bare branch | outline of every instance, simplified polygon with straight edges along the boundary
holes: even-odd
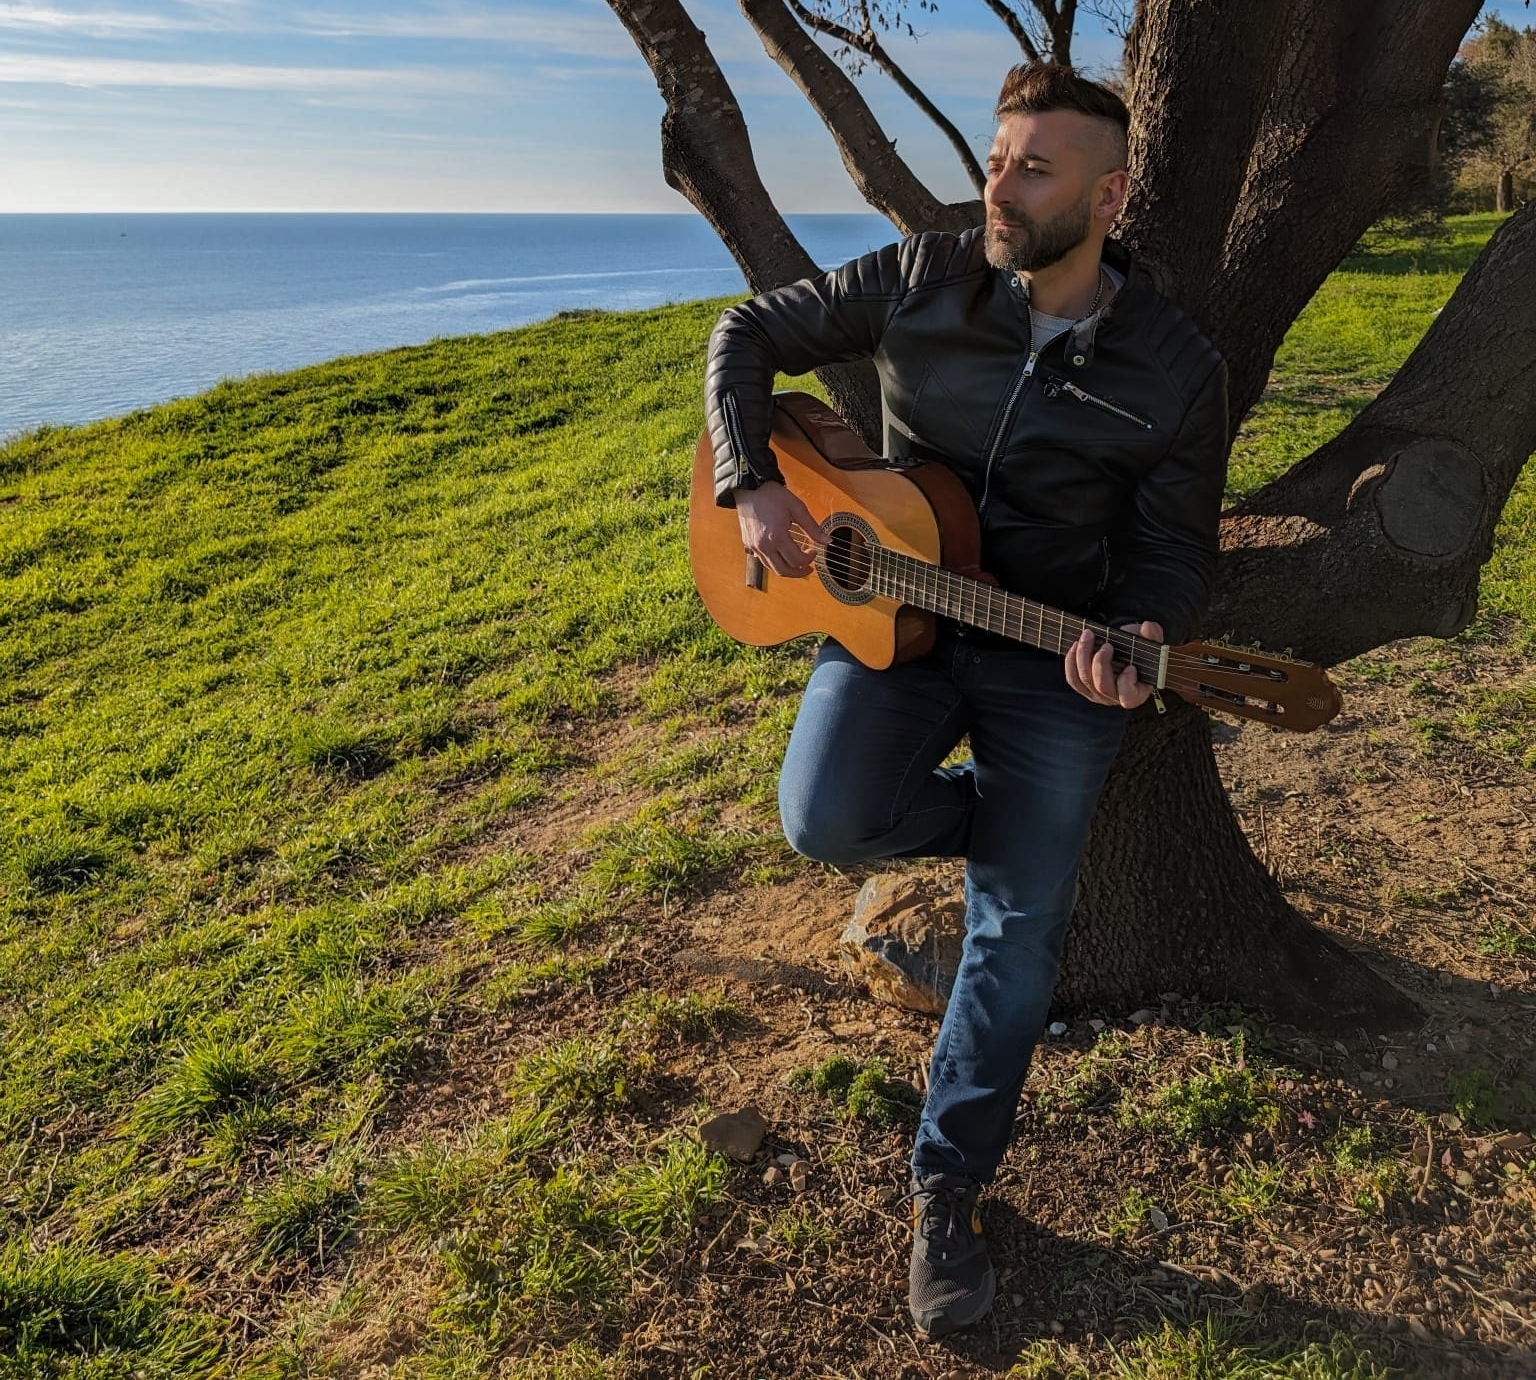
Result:
[[[927,97],[885,50],[868,19],[867,6],[864,10],[865,26],[857,32],[807,8],[800,0],[788,0],[790,7],[802,24],[866,55],[881,68],[891,79],[937,126],[954,148],[969,179],[979,195],[984,191],[985,174],[960,131]]]
[[[948,205],[933,195],[898,154],[852,81],[800,26],[782,0],[739,0],[741,10],[757,31],[766,51],[795,82],[832,134],[850,176],[867,202],[907,234],[929,229],[964,230],[977,222],[973,204]]]
[[[1042,60],[1041,50],[1027,30],[1023,21],[1013,10],[1006,0],[983,0],[986,4],[1008,29],[1017,42],[1027,61],[1038,62]]]

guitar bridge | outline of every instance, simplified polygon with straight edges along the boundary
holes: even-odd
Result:
[[[745,583],[747,587],[756,591],[762,591],[764,587],[764,564],[758,556],[748,553],[745,558]]]

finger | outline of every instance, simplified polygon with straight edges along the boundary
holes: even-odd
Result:
[[[1093,684],[1100,694],[1109,702],[1118,702],[1116,676],[1112,662],[1113,650],[1107,642],[1093,656]]]
[[[806,537],[819,548],[827,545],[830,539],[829,535],[821,525],[812,515],[804,503],[795,496],[791,494],[792,504],[790,511],[790,518],[792,523],[800,528]]]

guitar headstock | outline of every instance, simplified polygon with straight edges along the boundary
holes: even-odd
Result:
[[[1342,706],[1342,695],[1321,667],[1283,655],[1212,642],[1190,642],[1170,648],[1166,685],[1182,698],[1197,705],[1293,731],[1309,731],[1333,719]]]

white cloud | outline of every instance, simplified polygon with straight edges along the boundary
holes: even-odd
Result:
[[[161,32],[198,30],[211,27],[206,21],[145,12],[117,11],[76,11],[35,4],[0,4],[0,29],[30,31],[48,34],[80,34],[92,37],[100,37]]]
[[[59,85],[82,87],[179,87],[277,91],[408,90],[459,93],[488,89],[486,81],[476,73],[459,69],[268,66],[227,63],[179,63],[122,59],[28,55],[16,57],[0,56],[0,83]]]

